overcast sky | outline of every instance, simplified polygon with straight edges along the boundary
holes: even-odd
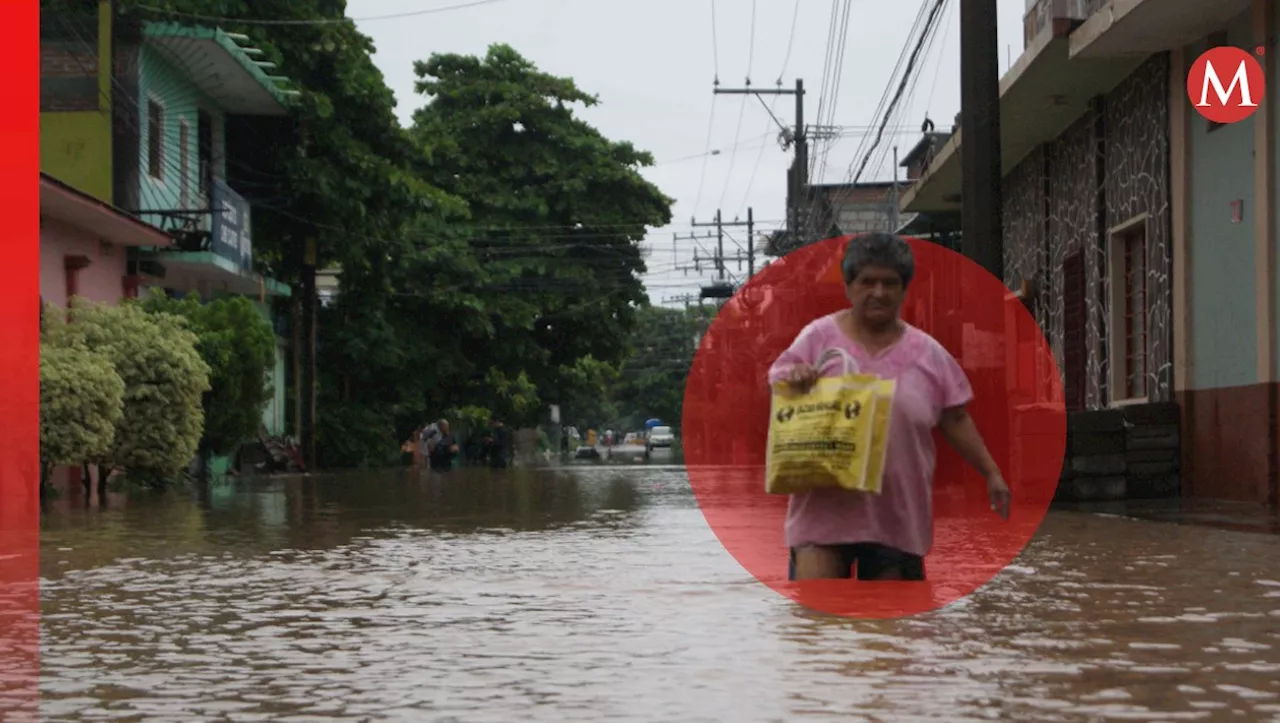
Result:
[[[836,183],[852,180],[853,167],[866,153],[880,119],[876,113],[923,4],[934,0],[650,0],[640,3],[617,0],[500,0],[436,13],[386,17],[463,4],[465,0],[348,0],[347,13],[377,45],[375,60],[397,97],[399,115],[405,124],[421,99],[413,93],[412,63],[435,52],[483,54],[491,43],[506,42],[546,72],[571,77],[586,91],[598,95],[602,104],[581,114],[610,139],[630,141],[655,155],[656,165],[644,174],[675,201],[672,225],[649,234],[646,285],[655,304],[692,292],[714,274],[704,262],[701,272],[679,270],[714,249],[710,241],[673,240],[673,233],[707,232],[690,221],[708,222],[719,207],[727,220],[753,210],[759,232],[779,228],[785,215],[786,171],[791,155],[777,144],[778,127],[756,97],[712,94],[717,73],[723,88],[741,87],[749,76],[754,87],[774,88],[781,73],[784,87],[792,88],[797,77],[806,83],[806,123],[844,127],[841,138],[813,146],[821,162],[812,181]],[[947,0],[937,34],[920,61],[914,90],[907,93],[860,180],[891,180],[893,145],[904,155],[919,139],[920,125],[927,113],[941,129],[949,128],[959,107],[958,0]],[[1024,0],[1000,0],[1001,73],[1021,53]],[[827,59],[834,2],[851,3],[842,64]],[[793,96],[766,96],[780,122],[794,124]],[[733,229],[725,255],[737,254],[747,241],[742,229]],[[733,264],[729,273],[746,275]]]

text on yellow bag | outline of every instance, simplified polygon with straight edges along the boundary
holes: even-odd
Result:
[[[877,378],[860,375],[820,378],[807,393],[794,391],[788,383],[774,384],[773,391],[766,465],[766,492],[773,494],[793,494],[816,488],[833,487],[879,493],[883,469],[883,441],[878,461],[873,465],[877,446],[873,438],[876,428],[877,409],[887,390],[884,415],[887,420],[892,402],[892,387],[885,389]]]

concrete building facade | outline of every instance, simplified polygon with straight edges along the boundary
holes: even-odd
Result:
[[[1181,495],[1280,504],[1277,458],[1280,406],[1276,282],[1275,95],[1245,121],[1225,126],[1209,123],[1192,108],[1186,91],[1190,63],[1209,47],[1230,45],[1255,51],[1274,78],[1276,0],[1229,0],[1208,4],[1179,0],[1127,0],[1077,4],[1074,16],[1036,22],[1024,53],[1000,82],[1002,126],[1004,281],[1030,308],[1053,349],[1073,430],[1064,481],[1093,480],[1077,490],[1095,496]],[[903,201],[904,211],[959,221],[961,136],[957,132],[946,143]],[[1169,459],[1173,439],[1178,446],[1176,459]]]

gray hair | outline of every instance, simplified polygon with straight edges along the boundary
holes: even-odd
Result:
[[[878,267],[892,270],[898,273],[905,287],[909,285],[914,276],[915,268],[914,257],[910,246],[902,237],[882,232],[873,232],[854,236],[847,244],[841,267],[845,284],[850,284],[867,267]]]

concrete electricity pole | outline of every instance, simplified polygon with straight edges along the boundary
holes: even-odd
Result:
[[[715,260],[717,255],[707,251],[700,241],[716,238],[716,234],[712,232],[705,232],[701,234],[691,232],[685,235],[673,234],[673,243],[678,245],[679,241],[692,241],[695,245],[693,264],[676,265],[675,270],[683,271],[687,277],[689,271],[701,273],[701,264],[708,259]],[[703,255],[699,255],[700,250]]]
[[[784,147],[794,144],[795,157],[788,174],[788,230],[794,235],[801,233],[801,209],[804,205],[808,184],[808,138],[804,115],[804,85],[802,79],[796,79],[794,89],[784,89],[780,87],[771,90],[767,89],[745,88],[728,89],[716,87],[713,93],[722,94],[755,95],[764,105],[762,95],[793,95],[795,99],[795,129],[789,129],[774,117],[784,135]],[[769,110],[768,104],[764,107]]]
[[[1003,278],[1002,209],[1002,176],[997,24],[997,0],[960,0],[961,111],[962,219],[962,249],[964,254],[998,277]]]
[[[998,278],[1003,279],[1002,193],[1002,166],[997,29],[997,0],[960,0],[960,36],[961,80],[962,252]],[[989,299],[979,293],[964,302],[966,314],[977,321],[972,343],[995,355],[1006,342],[1001,299]],[[981,430],[998,466],[1010,474],[1011,419],[1006,415],[993,415]],[[975,377],[975,394],[998,395],[1005,392],[1004,374],[982,374]],[[975,487],[974,502],[984,496]]]
[[[693,227],[714,227],[718,245],[717,253],[714,259],[721,283],[725,280],[725,262],[736,262],[740,263],[745,260],[748,264],[749,277],[754,275],[755,268],[754,263],[754,219],[753,208],[748,207],[747,212],[747,221],[723,222],[721,210],[717,210],[715,220],[709,223],[690,222]],[[730,257],[725,256],[723,246],[724,231],[725,227],[745,227],[747,231],[747,244],[745,257],[740,253]]]

